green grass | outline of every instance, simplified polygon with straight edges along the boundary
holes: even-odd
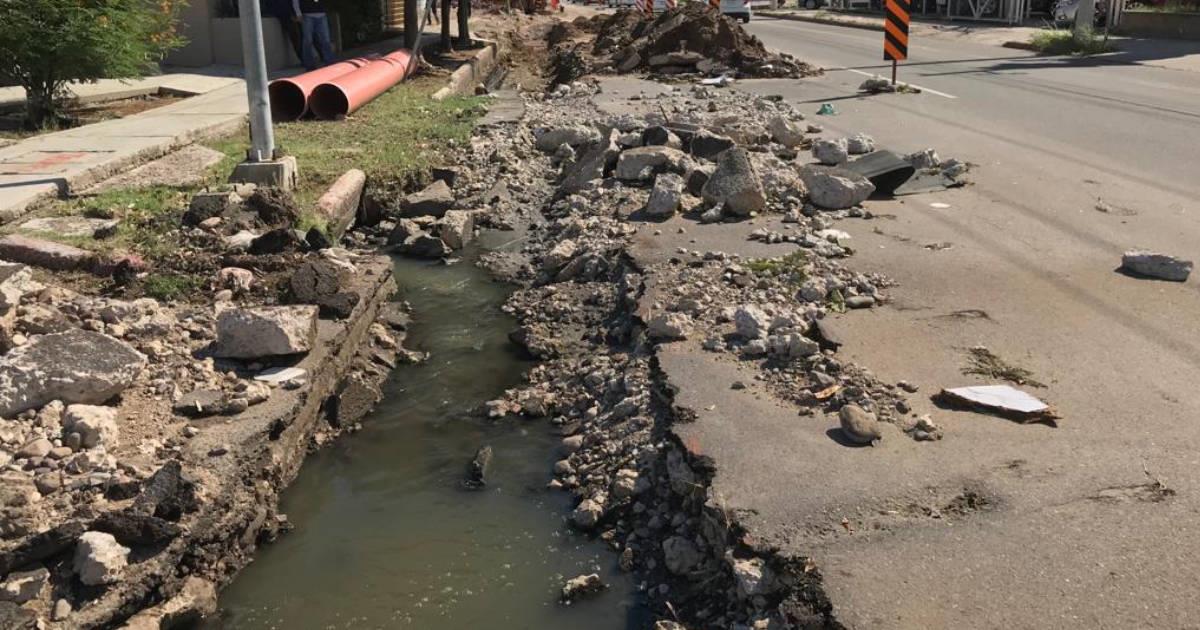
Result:
[[[1093,33],[1089,33],[1082,41],[1077,40],[1070,29],[1047,29],[1035,33],[1030,40],[1030,45],[1038,52],[1049,55],[1079,55],[1086,56],[1110,52],[1116,49],[1114,45],[1097,36]]]
[[[144,280],[142,286],[145,295],[161,301],[173,301],[184,297],[201,288],[202,283],[197,277],[173,274],[150,274]]]
[[[467,141],[476,120],[483,111],[482,100],[476,97],[452,97],[438,103],[428,97],[442,85],[439,81],[420,79],[397,86],[342,121],[325,121],[311,120],[276,124],[275,129],[276,144],[283,153],[297,157],[301,181],[295,196],[302,207],[310,206],[336,178],[352,167],[365,171],[373,186],[386,188],[401,187],[413,181],[420,181],[431,166],[436,164],[448,149]],[[231,157],[229,168],[240,158],[248,144],[244,133],[207,144]]]
[[[807,263],[807,253],[802,250],[797,250],[778,258],[754,259],[747,261],[746,266],[753,273],[761,276],[776,277],[793,284],[801,284],[807,277],[804,267]]]

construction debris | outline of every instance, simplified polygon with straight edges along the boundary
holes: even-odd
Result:
[[[1122,269],[1142,276],[1176,282],[1183,282],[1187,280],[1193,268],[1193,262],[1170,255],[1143,250],[1132,250],[1124,253],[1122,260]]]
[[[943,389],[932,398],[936,402],[953,406],[989,412],[1025,423],[1042,422],[1054,425],[1058,416],[1049,405],[1027,393],[1007,385],[990,385]]]

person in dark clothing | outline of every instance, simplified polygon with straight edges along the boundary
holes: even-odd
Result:
[[[316,69],[318,65],[314,51],[314,44],[323,64],[329,64],[333,59],[333,53],[328,19],[322,0],[292,0],[294,19],[300,23],[302,35],[302,53],[301,58],[306,69],[311,70]]]
[[[302,41],[300,25],[294,18],[291,0],[262,0],[262,4],[265,10],[265,14],[276,18],[279,22],[286,38],[290,43],[295,53],[297,59],[303,59]]]

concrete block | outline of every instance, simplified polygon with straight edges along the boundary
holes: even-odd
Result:
[[[298,168],[295,156],[286,156],[275,160],[264,162],[243,162],[238,165],[228,180],[232,183],[251,183],[261,186],[270,186],[290,190],[295,187],[298,176]]]

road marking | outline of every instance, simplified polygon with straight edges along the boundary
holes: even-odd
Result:
[[[924,93],[926,92],[946,98],[951,99],[956,99],[959,97],[936,90],[911,83],[906,83],[909,85],[920,90]],[[840,70],[847,71],[869,77],[878,76],[878,73],[871,73],[851,68],[835,68],[826,70]]]

